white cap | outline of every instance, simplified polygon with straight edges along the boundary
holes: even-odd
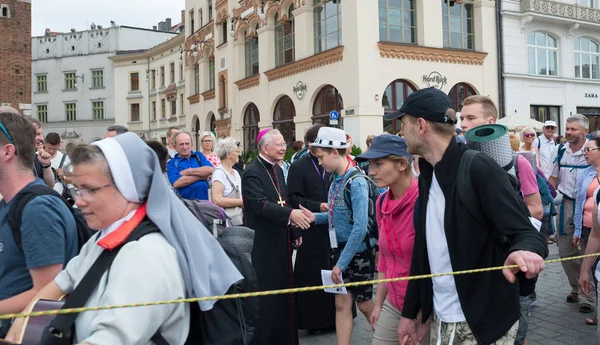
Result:
[[[550,126],[557,127],[557,125],[555,121],[549,120],[544,122],[544,127],[546,127]]]
[[[335,128],[327,127],[320,128],[315,142],[310,145],[312,147],[333,148],[340,149],[344,149],[349,147],[346,141],[346,134],[343,130]]]

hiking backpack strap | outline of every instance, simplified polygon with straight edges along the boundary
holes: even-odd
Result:
[[[352,171],[344,183],[343,191],[344,189],[343,195],[344,201],[347,207],[350,211],[349,215],[344,211],[349,219],[351,225],[354,224],[353,217],[352,207],[351,194],[351,185],[353,180],[357,177],[362,174],[363,175],[361,171],[357,169]]]
[[[87,302],[91,294],[97,286],[100,280],[104,274],[109,268],[119,252],[127,243],[138,240],[148,234],[160,231],[157,227],[146,218],[133,232],[123,244],[113,250],[104,250],[97,259],[74,290],[70,295],[61,309],[79,308],[84,306]],[[39,345],[44,345],[71,344],[74,337],[74,324],[79,313],[72,313],[70,314],[59,314],[52,320],[49,326],[43,334]],[[151,338],[154,342],[155,337],[159,337],[156,345],[169,345],[158,332]]]
[[[21,230],[23,212],[28,203],[38,196],[51,195],[60,199],[70,210],[71,207],[66,200],[64,200],[60,194],[45,185],[35,185],[28,188],[21,190],[14,198],[7,217],[7,222],[12,232],[13,239],[20,252],[23,252]]]
[[[460,161],[458,171],[456,188],[457,188],[458,195],[460,200],[474,219],[482,225],[485,225],[485,220],[481,218],[482,210],[478,196],[473,186],[471,174],[471,167],[473,159],[478,155],[484,153],[474,150],[466,150],[463,154]]]
[[[565,165],[561,164],[561,161],[563,157],[566,150],[564,146],[564,144],[560,144],[558,148],[557,156],[553,162],[554,163],[558,163],[559,169],[565,168],[569,168],[572,170],[571,171],[575,169],[584,169],[589,167],[591,165]]]

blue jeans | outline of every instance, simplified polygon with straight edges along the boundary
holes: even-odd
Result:
[[[533,293],[527,296],[519,296],[520,300],[521,316],[519,320],[519,324],[517,334],[515,340],[514,345],[523,345],[525,341],[528,329],[528,325],[530,316],[531,303],[533,302]]]
[[[12,319],[10,320],[0,320],[0,339],[1,339],[5,338],[12,324]]]

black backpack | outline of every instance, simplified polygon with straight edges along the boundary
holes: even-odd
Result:
[[[370,245],[369,237],[378,240],[379,238],[379,233],[376,218],[376,206],[377,200],[380,194],[375,182],[361,171],[357,169],[351,172],[344,184],[344,200],[351,214],[346,214],[350,220],[350,224],[354,223],[353,217],[351,195],[351,187],[352,181],[356,178],[361,177],[366,179],[369,190],[368,193],[368,235],[365,239],[368,248]]]
[[[89,239],[94,235],[95,231],[89,228],[83,215],[79,209],[73,208],[59,193],[45,185],[35,185],[21,190],[14,198],[7,217],[8,224],[12,231],[13,238],[20,251],[23,251],[21,233],[21,223],[24,210],[28,203],[36,197],[44,195],[52,195],[58,199],[68,207],[74,217],[77,228],[78,244],[78,252]]]

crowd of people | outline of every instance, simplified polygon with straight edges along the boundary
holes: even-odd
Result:
[[[119,250],[85,305],[106,305],[220,295],[243,277],[218,243],[180,200],[206,200],[221,208],[234,226],[247,226],[255,231],[251,259],[260,291],[323,285],[322,270],[328,270],[333,283],[367,282],[379,278],[405,277],[517,264],[517,269],[405,281],[348,287],[346,295],[320,291],[260,297],[255,345],[299,345],[298,329],[314,334],[335,331],[338,345],[351,344],[353,321],[359,310],[373,329],[372,345],[401,344],[526,344],[531,307],[537,300],[536,283],[550,244],[556,241],[562,258],[600,251],[598,212],[600,181],[600,137],[587,138],[589,125],[586,117],[576,114],[566,119],[565,143],[558,141],[555,122],[547,120],[539,137],[532,127],[510,135],[504,126],[496,124],[499,112],[490,98],[481,95],[466,98],[458,115],[447,95],[433,87],[412,93],[398,111],[384,115],[388,120],[399,120],[403,127],[397,135],[385,134],[367,137],[367,151],[355,157],[351,156],[352,138],[341,129],[315,124],[306,131],[303,142],[295,142],[291,164],[284,161],[288,146],[279,130],[266,128],[257,135],[258,156],[244,166],[240,142],[231,137],[216,139],[213,133],[203,132],[196,152],[191,133],[170,127],[166,144],[141,138],[120,125],[109,127],[104,139],[62,152],[60,134],[50,133],[43,137],[42,124],[7,108],[0,108],[0,255],[0,303],[0,314],[26,311],[39,299],[57,299],[74,293],[106,252]],[[190,307],[186,303],[133,309],[85,312],[76,317],[74,341],[79,344],[185,344],[190,327]],[[596,259],[563,261],[564,270],[572,290],[564,302],[576,304],[582,313],[596,313]],[[23,207],[20,229],[12,229],[9,218],[21,193],[43,184],[57,193],[37,196]],[[0,336],[13,341],[21,340],[26,321],[18,319],[0,322]],[[78,246],[79,226],[69,201],[96,233],[84,246]],[[215,301],[198,303],[201,311],[211,310]],[[9,239],[19,232],[20,244]],[[584,321],[597,326],[596,316]],[[503,135],[488,138],[489,131]],[[56,194],[68,202],[57,202]]]

